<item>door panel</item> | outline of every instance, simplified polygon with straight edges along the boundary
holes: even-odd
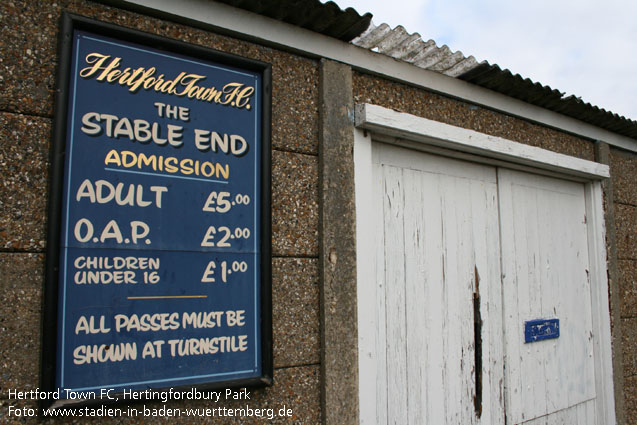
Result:
[[[583,184],[507,170],[498,170],[502,243],[502,259],[507,411],[509,420],[516,424],[564,410],[595,398],[595,387],[588,254],[584,188]],[[524,323],[529,320],[559,318],[560,338],[528,343],[524,342]],[[589,422],[577,422],[582,424],[595,422],[592,416]]]
[[[377,401],[377,423],[416,424],[430,423],[495,424],[503,423],[502,376],[502,342],[496,174],[494,168],[455,161],[377,144],[374,154],[376,161],[374,172],[377,204],[383,212],[378,215],[378,231],[382,232],[383,248],[377,251],[377,351]],[[481,322],[477,337],[474,322],[476,318]],[[476,345],[481,352],[476,356]],[[473,310],[477,298],[477,311]]]

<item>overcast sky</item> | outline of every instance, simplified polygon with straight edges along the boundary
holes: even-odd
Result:
[[[504,0],[334,0],[342,8],[353,7],[361,14],[372,12],[374,24],[388,23],[392,28],[400,24],[410,33],[418,32],[424,40],[433,39],[440,46],[446,43],[452,51],[460,51],[466,56],[473,55],[479,62],[484,60],[569,95],[573,94],[587,102],[637,121],[637,0],[542,0],[526,1]]]

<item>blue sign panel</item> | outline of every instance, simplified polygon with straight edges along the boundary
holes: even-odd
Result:
[[[159,49],[135,42],[135,37],[117,38],[74,28],[71,38],[63,174],[61,180],[57,289],[55,388],[76,391],[122,390],[199,385],[209,383],[264,381],[270,353],[263,353],[264,328],[264,283],[270,258],[263,250],[271,236],[263,212],[270,204],[263,192],[269,149],[265,110],[264,84],[270,84],[260,67],[244,67],[239,59],[203,55],[189,56],[179,49]]]
[[[559,319],[543,319],[539,320],[534,320],[525,322],[525,344],[542,340],[559,338]]]

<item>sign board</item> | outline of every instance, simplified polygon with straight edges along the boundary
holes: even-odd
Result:
[[[559,323],[559,319],[538,319],[538,320],[525,321],[525,343],[530,343],[548,339],[554,339],[559,338],[560,332]]]
[[[150,388],[244,386],[272,381],[270,277],[270,70],[269,65],[68,15],[64,16],[63,45],[53,159],[49,246],[47,264],[44,375],[46,387],[68,394],[72,391],[95,392],[108,388],[117,392]]]

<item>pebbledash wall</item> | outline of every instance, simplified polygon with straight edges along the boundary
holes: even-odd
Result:
[[[582,137],[407,84],[392,81],[335,61],[264,41],[202,26],[191,26],[173,16],[133,11],[88,1],[16,0],[0,2],[1,37],[0,82],[3,94],[0,100],[0,334],[0,423],[38,423],[43,419],[7,417],[9,405],[36,407],[36,402],[9,400],[9,389],[28,390],[38,388],[41,351],[41,322],[49,162],[56,74],[59,19],[63,11],[254,59],[272,64],[272,225],[274,386],[252,390],[250,405],[255,408],[291,407],[294,416],[274,422],[312,424],[357,423],[358,395],[356,315],[356,265],[353,159],[354,104],[368,103],[577,157],[610,165],[611,179],[605,185],[611,320],[613,324],[614,378],[618,423],[637,424],[637,198],[637,153]],[[266,423],[261,419],[223,418],[214,423]],[[167,407],[206,407],[206,402],[170,402]],[[140,419],[122,417],[99,421],[107,423],[138,423]],[[181,418],[180,423],[210,423],[210,418]],[[173,423],[172,419],[146,419],[146,423]],[[227,407],[241,407],[245,401],[223,403]],[[70,417],[55,422],[72,423]]]

